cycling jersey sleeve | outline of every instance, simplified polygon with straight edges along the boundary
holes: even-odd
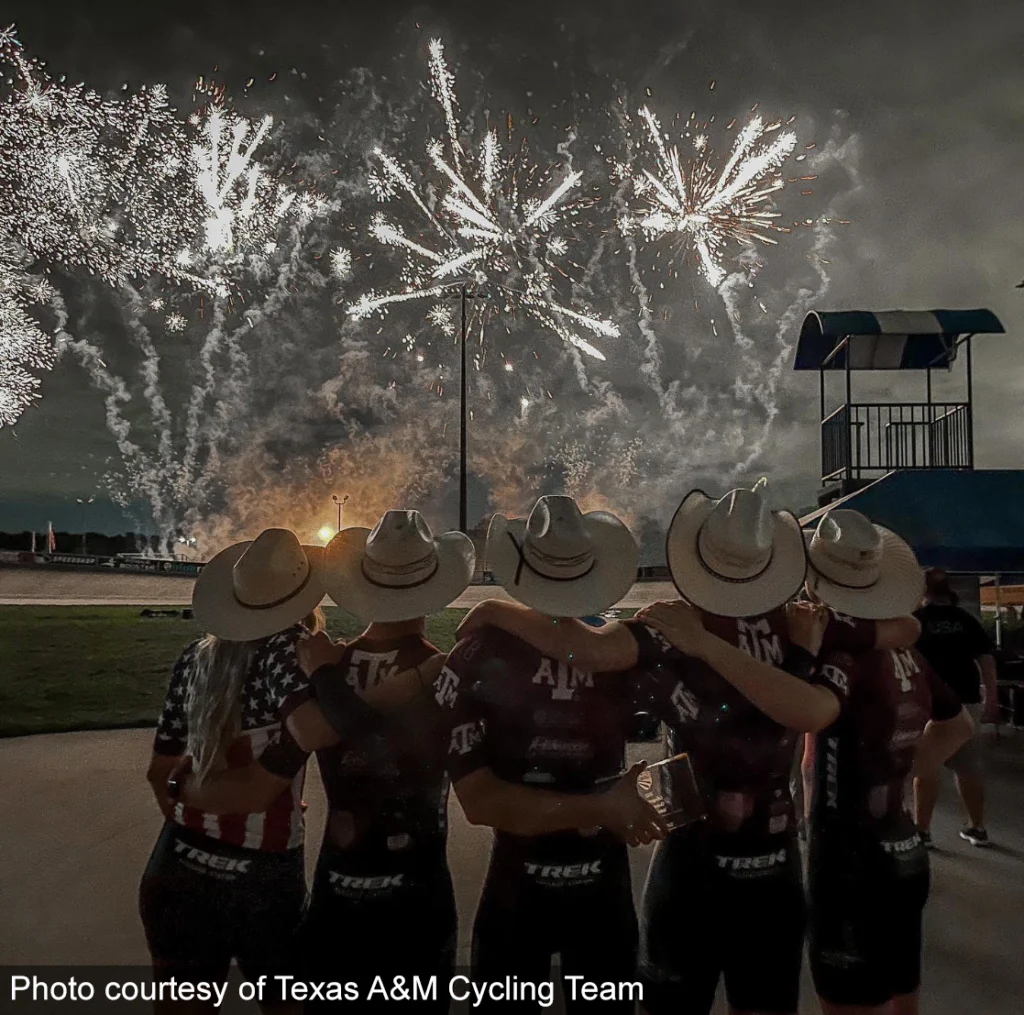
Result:
[[[184,650],[175,664],[162,711],[158,721],[153,747],[154,753],[172,757],[184,756],[187,740],[187,731],[185,707],[188,684],[188,674],[191,661],[197,643],[193,642]]]
[[[939,677],[929,665],[924,663],[923,667],[931,696],[931,718],[937,721],[946,721],[954,718],[960,713],[962,706],[958,697],[946,682]]]
[[[461,640],[451,652],[433,686],[435,700],[443,713],[445,726],[450,736],[446,759],[448,773],[454,782],[488,765],[485,749],[486,720],[485,707],[478,694],[477,671],[488,653],[484,631]]]
[[[832,651],[826,656],[820,657],[820,664],[811,680],[812,684],[827,687],[838,699],[841,713],[846,709],[849,703],[851,688],[856,676],[856,663],[853,657],[848,653]]]
[[[261,767],[270,773],[279,777],[291,780],[300,772],[308,759],[308,755],[296,742],[286,727],[282,726],[260,756],[258,760]]]
[[[673,651],[673,646],[661,633],[637,620],[624,622],[624,626],[636,640],[638,657],[637,664],[640,670],[650,669],[662,662],[667,654]]]
[[[298,639],[303,633],[292,630],[281,633],[271,639],[267,645],[263,663],[263,675],[268,697],[283,720],[297,707],[310,697],[309,681],[299,664],[296,648]]]
[[[877,625],[875,621],[854,618],[829,609],[827,623],[818,657],[823,658],[830,653],[837,652],[857,655],[871,651],[875,648],[877,637]]]

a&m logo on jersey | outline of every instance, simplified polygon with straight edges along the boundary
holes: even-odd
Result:
[[[844,694],[849,694],[849,682],[847,674],[840,668],[832,664],[824,664],[821,669],[821,676]]]
[[[670,700],[675,710],[680,722],[696,721],[699,715],[700,707],[698,700],[681,682],[677,682],[672,692]]]
[[[453,728],[449,748],[449,754],[456,753],[460,755],[467,754],[480,744],[484,738],[483,722],[475,721],[458,725]]]
[[[459,677],[449,668],[445,665],[434,684],[434,693],[437,704],[444,708],[453,708],[457,700],[459,685]]]
[[[773,665],[782,666],[783,654],[778,635],[772,632],[771,626],[767,618],[762,617],[753,623],[745,618],[737,618],[737,643],[739,648],[756,660]]]
[[[581,687],[594,688],[593,675],[559,661],[543,658],[532,680],[535,685],[546,685],[552,687],[551,697],[556,700],[573,700],[577,689]]]
[[[906,693],[913,690],[913,684],[909,677],[920,673],[920,669],[912,649],[904,649],[891,651],[894,673],[900,684],[901,691]]]
[[[357,689],[373,687],[397,674],[398,666],[394,664],[399,650],[396,649],[385,653],[377,653],[355,650],[351,654],[346,680],[349,685]]]

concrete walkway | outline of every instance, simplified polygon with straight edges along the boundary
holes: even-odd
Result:
[[[0,964],[122,965],[147,963],[148,958],[136,909],[137,883],[161,823],[144,778],[152,732],[144,730],[54,735],[0,740]],[[951,784],[945,789],[933,832],[940,849],[934,854],[932,898],[926,918],[926,981],[922,1011],[928,1015],[1021,1015],[1024,990],[1021,954],[1024,928],[1024,732],[992,745],[990,834],[997,845],[988,851],[974,850],[955,835],[960,821]],[[489,832],[468,826],[453,797],[450,857],[460,906],[462,957],[488,857]],[[309,865],[313,863],[325,813],[322,788],[313,765],[307,791],[310,838]],[[649,859],[648,849],[632,851],[634,887],[639,894]],[[817,1012],[808,981],[801,1013]],[[652,756],[659,748],[646,744],[635,753]]]

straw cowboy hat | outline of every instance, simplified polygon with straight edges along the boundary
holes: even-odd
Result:
[[[913,550],[902,538],[884,527],[874,524],[864,515],[850,509],[836,509],[824,514],[808,542],[809,570],[807,589],[834,610],[862,619],[884,620],[911,614],[920,604],[925,589],[925,578]]]
[[[583,514],[573,499],[567,496],[546,496],[539,498],[527,519],[511,519],[499,514],[493,516],[488,532],[486,548],[488,566],[511,597],[549,616],[580,617],[597,614],[620,601],[636,580],[638,568],[638,550],[636,542],[626,525],[610,513],[600,511]]]
[[[255,539],[234,544],[221,551],[204,566],[193,586],[192,604],[195,618],[206,632],[226,640],[247,641],[268,637],[286,629],[306,617],[319,605],[325,593],[321,580],[323,547],[301,544],[294,533],[286,529],[272,528],[263,531]]]
[[[666,541],[667,564],[676,587],[689,603],[709,613],[733,617],[759,616],[782,605],[799,592],[805,580],[807,564],[803,537],[797,519],[787,511],[771,511],[762,493],[763,485],[759,483],[753,490],[736,489],[717,500],[696,489],[683,499],[670,525]]]
[[[460,532],[449,532],[435,538],[420,512],[412,510],[393,510],[385,513],[374,529],[352,527],[341,530],[327,545],[324,584],[332,600],[365,623],[403,621],[431,614],[449,605],[463,592],[472,579],[475,563],[475,550],[470,538]]]

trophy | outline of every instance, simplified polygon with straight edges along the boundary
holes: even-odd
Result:
[[[657,811],[670,831],[703,819],[705,811],[688,753],[681,753],[648,766],[637,778],[637,788],[641,796]]]

